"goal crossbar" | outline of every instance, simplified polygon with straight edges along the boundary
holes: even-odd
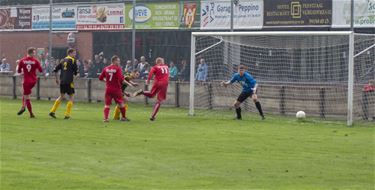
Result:
[[[266,31],[262,32],[256,31],[254,32],[192,32],[192,36],[250,36],[248,35],[255,36],[275,35],[285,36],[298,35],[329,35],[349,35],[353,33],[352,31],[290,31],[292,32],[286,31]]]

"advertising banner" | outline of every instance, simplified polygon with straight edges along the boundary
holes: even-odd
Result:
[[[331,26],[332,10],[332,0],[317,0],[313,1],[309,0],[277,0],[279,1],[271,0],[264,0],[264,26],[278,27],[279,26]]]
[[[354,3],[354,27],[358,27],[373,28],[375,27],[375,0],[355,0]],[[351,1],[349,0],[333,0],[332,27],[335,28],[346,28],[350,27],[351,15]]]
[[[198,28],[199,30],[200,24],[200,3],[195,2],[191,2],[181,1],[180,8],[180,27],[181,29],[185,29]]]
[[[30,8],[17,8],[13,7],[15,8],[6,8],[0,9],[0,30],[30,30],[31,28],[31,21],[32,9]]]
[[[230,1],[216,1],[211,0],[207,1],[201,1],[201,12],[200,29],[230,29],[231,15],[231,6]],[[263,22],[263,0],[241,0],[234,8],[234,21],[233,25],[234,29],[257,29],[262,28]]]
[[[76,6],[66,5],[62,6],[54,6],[52,12],[52,26],[53,30],[75,30],[76,28],[76,17],[77,15],[76,10]],[[49,30],[50,9],[49,6],[33,6],[32,9],[32,29],[35,30]]]
[[[106,4],[86,5],[78,6],[77,9],[78,16],[77,17],[77,29],[80,30],[120,30],[124,29],[125,19],[124,8],[125,10],[125,5],[121,3],[115,3],[111,4]]]
[[[135,24],[136,29],[179,29],[179,4],[176,2],[168,2],[166,3],[155,3],[137,4],[135,8],[136,11]],[[133,6],[130,4],[126,6],[126,28],[132,28],[133,14]]]

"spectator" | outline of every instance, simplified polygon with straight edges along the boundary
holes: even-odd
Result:
[[[89,62],[91,62],[91,60],[84,60],[83,64],[84,68],[84,73],[88,74],[86,73],[88,73]]]
[[[144,67],[144,74],[143,72],[144,76],[143,79],[147,79],[147,78],[149,74],[150,68],[150,64],[146,64]]]
[[[78,58],[77,62],[79,77],[83,78],[84,76],[85,78],[84,65]]]
[[[3,72],[9,72],[10,70],[10,65],[11,64],[7,63],[7,60],[4,56],[2,60],[1,59],[0,71]]]
[[[137,70],[141,72],[140,73],[141,78],[145,77],[148,73],[148,67],[149,63],[146,60],[145,56],[141,56],[140,61],[141,61],[137,66]]]
[[[87,72],[88,74],[87,73],[87,78],[98,78],[97,71],[97,69],[91,61],[90,59],[88,62]]]
[[[125,70],[127,63],[128,62],[123,62],[126,60],[122,61],[124,60],[122,58],[121,61],[120,66],[123,71]]]
[[[56,60],[52,57],[45,60],[45,68],[42,69],[45,69],[45,73],[49,76],[53,71],[55,66],[55,62],[57,62],[60,60],[56,59]]]
[[[179,75],[179,80],[182,81],[189,80],[189,76],[190,72],[189,65],[188,65],[186,60],[184,59],[182,59],[180,65],[181,63],[180,67],[178,75]]]
[[[203,82],[207,80],[208,72],[208,67],[203,58],[201,58],[199,62],[198,68],[196,73],[196,77],[195,77],[197,81],[203,81]]]
[[[127,59],[126,64],[124,71],[126,73],[131,73],[134,69],[133,70],[133,65],[131,61],[132,60],[128,60]]]
[[[94,55],[94,59],[93,64],[91,67],[91,68],[97,70],[94,72],[99,73],[102,71],[102,65],[101,63],[102,59],[101,61],[102,56],[96,55]]]
[[[133,61],[133,68],[136,69],[138,68],[138,61],[139,60],[135,59]]]
[[[169,76],[171,80],[176,80],[177,78],[178,70],[173,61],[170,61],[169,72]]]
[[[109,66],[109,64],[106,58],[103,58],[102,60],[103,66],[103,68]]]
[[[44,67],[46,67],[42,69],[44,69],[46,74],[49,75],[50,71],[49,66],[50,68],[50,58],[47,57],[48,56],[48,52],[46,55],[46,57],[46,58],[44,62]]]

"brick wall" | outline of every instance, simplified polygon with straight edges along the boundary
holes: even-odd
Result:
[[[13,71],[14,71],[16,66],[15,61],[26,54],[26,49],[31,46],[38,48],[45,48],[48,52],[48,31],[43,31],[39,32],[0,32],[0,57],[5,56],[10,64]],[[77,43],[76,48],[79,50],[81,59],[91,59],[92,55],[93,47],[92,36],[92,32],[80,32],[76,34]],[[69,47],[66,41],[68,33],[54,33],[53,36],[53,47]]]

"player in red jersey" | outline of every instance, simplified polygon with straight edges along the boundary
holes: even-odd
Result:
[[[121,114],[122,116],[121,121],[129,121],[126,117],[124,102],[122,91],[122,85],[124,81],[124,77],[122,73],[122,70],[120,66],[120,58],[116,55],[111,58],[111,62],[112,64],[104,68],[100,76],[99,75],[99,80],[107,82],[106,83],[105,99],[104,114],[104,122],[109,122],[108,118],[109,116],[110,106],[113,98],[120,108]],[[132,86],[131,83],[130,86]]]
[[[36,49],[32,47],[31,47],[27,49],[27,56],[26,56],[20,60],[17,68],[17,72],[19,73],[23,73],[24,77],[23,82],[23,91],[22,106],[17,115],[22,115],[25,111],[25,106],[26,106],[30,114],[30,118],[34,118],[35,116],[32,111],[32,107],[30,99],[30,95],[32,91],[32,89],[35,85],[37,81],[36,71],[43,72],[40,62],[34,57],[36,54]]]
[[[147,97],[152,98],[156,95],[157,95],[157,101],[153,107],[153,111],[150,118],[151,121],[154,121],[161,104],[166,98],[169,79],[169,71],[168,67],[169,66],[164,63],[164,59],[160,57],[158,57],[155,62],[156,65],[152,67],[151,71],[150,72],[146,81],[146,85],[149,85],[151,79],[155,74],[154,81],[151,91],[144,91],[141,89],[134,93],[134,97],[142,94]]]

